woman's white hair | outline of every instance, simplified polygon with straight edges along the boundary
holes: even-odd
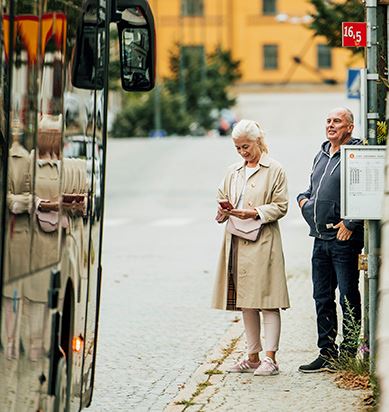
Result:
[[[252,120],[242,119],[235,125],[232,131],[232,138],[235,139],[241,137],[245,137],[253,141],[257,141],[260,147],[261,152],[267,153],[268,149],[266,144],[264,140],[265,135],[263,130],[260,125],[256,122]]]

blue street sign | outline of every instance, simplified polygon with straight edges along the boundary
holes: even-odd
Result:
[[[353,68],[349,68],[348,71],[347,82],[346,86],[347,90],[347,98],[354,99],[360,99],[360,84],[361,82],[360,69]]]

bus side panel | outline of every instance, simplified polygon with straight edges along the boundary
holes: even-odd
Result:
[[[58,229],[43,235],[37,219],[38,211],[38,196],[52,206],[54,202],[58,202],[60,183],[58,172],[58,145],[61,141],[61,131],[56,130],[37,140],[38,127],[42,127],[38,113],[44,114],[43,104],[47,103],[40,86],[46,76],[43,69],[47,54],[41,49],[39,34],[43,29],[43,17],[39,3],[14,1],[6,3],[3,9],[2,24],[4,42],[2,52],[3,63],[6,67],[10,89],[8,145],[8,168],[6,188],[6,221],[3,227],[5,236],[3,262],[3,275],[1,329],[2,350],[0,354],[1,369],[8,372],[2,375],[0,400],[1,408],[8,411],[18,411],[42,408],[47,411],[51,402],[47,394],[48,359],[50,328],[47,300],[50,272],[48,266],[59,260],[59,244],[61,237]],[[43,170],[48,171],[50,177],[44,175]]]
[[[89,107],[94,98],[94,92],[73,89],[70,77],[72,56],[75,46],[77,29],[82,13],[81,1],[65,2],[50,0],[46,2],[13,2],[14,14],[4,7],[3,30],[5,46],[2,50],[2,65],[7,67],[13,78],[10,107],[10,124],[8,162],[7,200],[2,295],[0,368],[8,373],[1,374],[0,391],[0,410],[14,411],[31,410],[51,411],[54,406],[53,392],[56,388],[56,381],[49,382],[49,373],[57,366],[49,363],[50,356],[59,344],[68,364],[70,410],[79,410],[82,388],[83,353],[73,353],[71,345],[73,336],[84,336],[88,290],[91,203],[89,199],[92,185],[89,148],[87,142],[93,139],[93,114]],[[61,282],[57,307],[49,308],[48,295],[52,270],[60,269]],[[63,316],[59,343],[52,335],[52,318],[59,319],[57,311]],[[67,142],[76,147],[81,140],[82,151],[72,156],[65,152]],[[9,38],[15,38],[14,44],[10,43]],[[67,141],[63,145],[63,132]],[[9,35],[12,28],[14,36]]]

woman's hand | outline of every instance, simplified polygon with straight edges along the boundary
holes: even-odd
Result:
[[[228,216],[227,211],[219,206],[218,205],[217,216],[216,214],[215,220],[219,223],[223,223],[228,219],[229,215]]]
[[[240,219],[247,219],[251,218],[256,219],[257,217],[257,213],[256,209],[233,209],[228,212],[225,212],[229,215],[231,215],[239,218]]]
[[[41,200],[38,206],[38,210],[43,211],[41,212],[58,211],[59,209],[59,203],[54,201],[55,202],[45,200]]]

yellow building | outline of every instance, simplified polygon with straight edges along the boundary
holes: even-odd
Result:
[[[232,51],[232,57],[241,61],[242,83],[270,84],[291,83],[303,83],[344,82],[346,77],[346,68],[350,66],[363,66],[362,58],[355,62],[349,49],[332,49],[327,46],[325,38],[313,36],[313,32],[306,27],[309,20],[309,12],[313,10],[308,0],[149,0],[156,21],[158,74],[161,78],[169,75],[169,53],[177,42],[181,42],[184,47],[200,47],[209,52],[219,45]]]

